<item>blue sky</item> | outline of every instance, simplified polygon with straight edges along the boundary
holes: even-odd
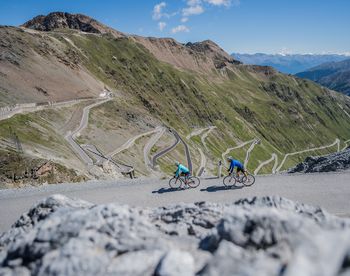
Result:
[[[0,0],[0,25],[19,25],[37,15],[57,11],[86,14],[110,26],[123,32],[146,36],[165,37],[173,37],[181,42],[196,41],[210,39],[216,42],[228,52],[253,53],[257,52],[272,53],[350,53],[350,1],[346,0],[160,0],[156,1],[152,0],[47,0]]]

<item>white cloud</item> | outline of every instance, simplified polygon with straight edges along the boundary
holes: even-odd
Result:
[[[188,0],[187,3],[188,6],[195,6],[201,4],[201,0]]]
[[[167,24],[164,22],[159,22],[158,25],[159,30],[162,31],[163,31]]]
[[[190,31],[189,28],[184,25],[178,25],[178,26],[172,29],[171,32],[175,34],[175,33],[182,32],[188,32]]]
[[[162,12],[165,7],[166,7],[166,3],[164,2],[162,2],[154,6],[153,11],[153,19],[156,20],[160,20],[163,16],[167,15]]]
[[[187,17],[183,17],[182,19],[181,17],[181,22],[184,23],[185,23],[190,19]]]
[[[190,6],[186,8],[185,7],[182,11],[182,15],[185,17],[187,17],[193,15],[198,15],[204,12],[204,10],[202,6],[201,5],[198,5],[194,6]]]
[[[217,6],[222,6],[229,7],[232,3],[232,1],[230,0],[203,0],[206,2],[212,5]],[[233,3],[235,5],[239,5],[240,3],[240,1],[238,0],[234,0]]]

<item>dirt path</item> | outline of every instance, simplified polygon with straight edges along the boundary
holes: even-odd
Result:
[[[325,149],[331,147],[335,145],[338,145],[338,152],[339,150],[340,144],[340,140],[337,138],[332,144],[320,147],[304,150],[291,153],[286,154],[284,157],[284,158],[276,170],[276,172],[279,172],[283,166],[286,160],[289,156],[292,156],[300,154],[317,150],[320,150]]]

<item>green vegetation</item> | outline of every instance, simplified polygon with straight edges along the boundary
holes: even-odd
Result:
[[[344,97],[332,93],[310,82],[277,73],[268,77],[260,72],[254,72],[249,66],[237,66],[233,69],[227,69],[228,78],[208,78],[195,72],[181,71],[158,60],[139,44],[128,38],[116,39],[108,35],[101,37],[93,35],[73,35],[69,38],[81,49],[88,58],[81,57],[89,70],[108,85],[124,92],[133,105],[140,107],[167,125],[176,129],[184,135],[188,134],[194,125],[204,127],[212,124],[219,128],[206,139],[209,150],[209,157],[217,160],[225,150],[237,140],[244,141],[260,137],[263,146],[257,146],[253,151],[248,168],[252,170],[262,161],[270,158],[272,152],[276,152],[281,159],[285,153],[328,143],[338,137],[345,140],[350,138],[350,122],[344,113],[336,107],[337,100],[346,101]],[[203,147],[199,136],[190,139],[197,146]],[[293,165],[300,158],[290,158],[289,164]],[[244,152],[237,157],[244,159]],[[96,122],[97,127],[104,126]]]
[[[115,38],[110,35],[81,34],[75,31],[45,33],[62,43],[57,51],[68,60],[73,51],[77,64],[85,68],[93,75],[115,91],[118,96],[113,100],[91,110],[88,127],[77,141],[93,143],[105,153],[121,141],[110,141],[105,137],[118,134],[123,138],[131,135],[126,131],[138,129],[149,129],[160,123],[177,130],[183,138],[193,130],[193,126],[200,127],[216,126],[217,128],[206,139],[207,151],[198,136],[192,137],[189,142],[192,155],[196,155],[193,168],[198,168],[200,161],[197,148],[201,148],[208,158],[209,165],[214,166],[228,148],[256,138],[261,139],[261,144],[256,146],[252,152],[247,168],[252,171],[262,162],[271,158],[271,153],[276,153],[280,163],[286,153],[328,144],[338,138],[343,141],[350,139],[350,121],[346,114],[339,108],[338,103],[342,104],[350,114],[350,100],[344,96],[333,93],[311,82],[274,72],[265,72],[260,68],[242,65],[231,66],[206,75],[199,72],[180,70],[169,64],[159,61],[144,47],[131,38]],[[41,145],[57,151],[67,151],[67,146],[63,137],[53,131],[58,127],[52,124],[55,120],[62,120],[57,113],[46,111],[39,114],[19,115],[0,123],[0,138],[11,139],[10,125],[14,129],[20,140],[29,145]],[[14,32],[14,38],[28,40],[28,47],[35,49],[40,55],[45,55],[52,46],[49,42],[43,48],[41,36]],[[173,160],[185,161],[183,146],[179,145],[174,151],[159,160],[160,169],[168,174],[173,172]],[[143,155],[141,144],[128,156],[122,156],[125,161],[137,164]],[[290,156],[282,169],[292,166],[306,155]],[[244,160],[246,151],[250,145],[232,152],[237,158]],[[270,172],[274,162],[263,168],[261,172]],[[140,173],[148,174],[142,166]],[[152,150],[152,154],[158,150],[156,145]],[[330,150],[314,152],[320,154]],[[75,47],[68,41],[64,37],[72,41]]]

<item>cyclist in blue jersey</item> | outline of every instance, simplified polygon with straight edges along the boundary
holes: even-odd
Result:
[[[245,169],[243,164],[239,161],[234,159],[235,158],[229,157],[226,159],[230,162],[230,166],[228,170],[228,171],[231,175],[233,173],[235,166],[237,169],[237,174],[238,176],[240,172],[244,173],[244,174],[247,178],[247,171]]]
[[[177,167],[177,169],[175,173],[175,177],[181,177],[179,176],[184,175],[185,177],[185,183],[187,183],[187,180],[190,175],[190,173],[189,169],[180,163],[179,162],[175,162],[175,164]]]

